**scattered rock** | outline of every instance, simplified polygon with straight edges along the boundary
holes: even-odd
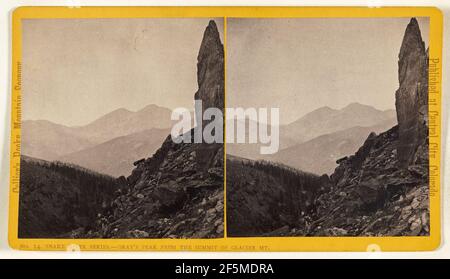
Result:
[[[169,211],[176,210],[182,207],[184,201],[186,200],[187,196],[182,187],[175,183],[171,184],[163,184],[156,188],[152,194],[152,197],[162,205]]]
[[[348,235],[348,231],[344,229],[335,227],[334,227],[330,229],[325,230],[327,231],[327,235],[332,236],[344,236]]]
[[[128,231],[126,235],[127,235],[128,238],[147,238],[149,237],[149,233],[148,233],[144,231],[138,230],[134,230],[132,231]]]
[[[216,232],[218,234],[223,234],[224,230],[224,226],[223,223],[221,224],[217,227]]]

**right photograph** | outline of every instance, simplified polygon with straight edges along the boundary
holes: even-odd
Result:
[[[419,18],[228,18],[226,36],[226,232],[228,237],[373,236],[430,236],[429,178],[428,69],[429,18]]]

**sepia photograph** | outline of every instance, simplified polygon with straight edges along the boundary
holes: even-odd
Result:
[[[169,264],[159,261],[142,266],[153,274],[159,270],[176,278],[227,275],[285,278],[299,270],[299,258],[441,258],[450,253],[447,213],[446,189],[450,191],[446,169],[447,110],[446,79],[446,32],[450,33],[444,5],[404,6],[371,5],[283,4],[261,6],[177,5],[162,5],[129,0],[110,6],[74,2],[64,6],[51,0],[43,7],[35,0],[22,0],[29,3],[2,5],[4,23],[3,82],[6,90],[3,105],[2,169],[0,193],[0,232],[0,258],[37,258],[80,259],[86,258],[173,259]],[[97,268],[103,276],[108,269],[129,276],[130,270],[141,270],[134,260],[131,267]],[[77,269],[59,264],[49,267],[54,274]],[[352,265],[338,264],[327,269],[347,274]],[[404,278],[404,270],[417,271],[406,266],[398,269]],[[321,270],[319,266],[305,264],[314,271]],[[29,270],[43,270],[41,263]]]
[[[224,51],[223,47],[224,23],[222,18],[107,18],[101,19],[23,19],[22,24],[23,39],[22,52],[22,108],[19,219],[18,238],[222,238],[224,234],[224,154],[223,141],[211,143],[174,142],[173,137],[189,135],[196,129],[208,127],[197,120],[174,118],[174,111],[181,108],[190,116],[194,114],[194,104],[201,103],[203,111],[214,107],[221,113],[224,108]],[[172,131],[175,124],[181,121],[186,129],[177,134]]]
[[[428,122],[428,54],[429,18],[387,18],[227,18],[227,80],[226,101],[227,107],[243,107],[237,119],[227,119],[227,187],[227,233],[229,237],[324,236],[430,236]],[[243,138],[230,142],[228,135],[236,138],[240,129],[246,129]]]

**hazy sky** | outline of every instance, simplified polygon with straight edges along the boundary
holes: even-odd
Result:
[[[122,107],[136,111],[151,103],[172,108],[181,106],[192,108],[193,96],[197,89],[196,60],[202,37],[209,20],[205,18],[189,19],[36,19],[23,21],[23,119],[44,119],[67,125],[83,125],[111,111]],[[395,91],[398,87],[397,66],[399,49],[409,18],[383,18],[377,19],[228,19],[227,46],[227,106],[258,107],[279,107],[282,124],[292,122],[308,112],[322,106],[340,108],[352,102],[369,104],[380,109],[394,108]],[[424,40],[428,46],[428,19],[418,19]],[[215,19],[223,42],[223,19]]]
[[[306,113],[322,106],[341,108],[353,102],[368,104],[380,109],[395,109],[395,92],[398,87],[398,55],[406,27],[410,18],[343,19],[228,19],[227,25],[227,106],[258,107],[280,107],[280,122],[287,123],[294,121]],[[428,45],[429,18],[419,18],[418,20],[426,46]]]
[[[210,20],[206,18],[191,19],[35,19],[23,21],[23,71],[22,75],[23,93],[23,119],[44,119],[67,125],[82,125],[118,108],[124,108],[135,111],[149,104],[155,104],[170,108],[181,107],[192,108],[194,95],[197,89],[197,56],[205,28]],[[223,19],[215,19],[220,33],[223,41]]]

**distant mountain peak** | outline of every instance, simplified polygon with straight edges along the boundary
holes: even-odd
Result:
[[[138,111],[139,112],[151,110],[159,110],[163,109],[165,110],[169,110],[168,108],[164,107],[154,104],[149,104],[147,105]]]
[[[378,110],[378,109],[374,107],[369,105],[363,104],[356,102],[352,102],[340,110]]]
[[[28,120],[23,120],[22,123],[26,123],[42,125],[60,126],[64,126],[63,125],[56,123],[53,122],[48,120],[43,119],[39,119],[33,120],[34,119],[30,119]]]
[[[92,122],[90,123],[92,123],[101,119],[108,118],[112,116],[122,116],[128,114],[132,114],[133,112],[127,109],[123,108],[118,108],[98,118]]]
[[[351,103],[350,103],[343,108],[361,107],[371,107],[371,106],[359,103],[360,102],[353,102]]]
[[[113,111],[111,112],[133,112],[125,108],[119,108]]]
[[[325,106],[321,107],[315,110],[316,111],[336,111],[336,109],[334,109],[328,106]]]
[[[329,115],[337,112],[339,111],[328,106],[322,106],[306,114],[301,118],[300,119],[307,117],[316,117],[320,115]]]
[[[314,117],[327,116],[333,115],[337,113],[352,111],[381,111],[374,107],[369,105],[358,103],[360,102],[352,102],[345,106],[340,109],[335,109],[328,106],[323,106],[310,112],[311,113],[307,113],[304,117],[310,116]]]

